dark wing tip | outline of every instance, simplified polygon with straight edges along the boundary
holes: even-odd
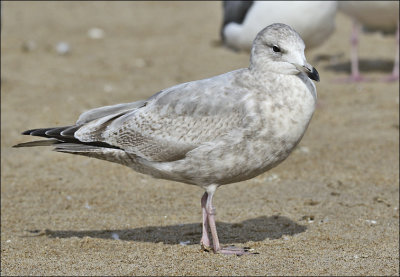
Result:
[[[26,130],[20,134],[25,135],[40,136],[45,137],[60,136],[60,133],[64,130],[69,129],[76,126],[66,126],[64,127],[60,127],[42,128]]]
[[[82,126],[80,125],[75,125],[73,126],[58,127],[52,128],[47,128],[33,129],[27,130],[22,133],[24,135],[30,135],[44,137],[49,138],[52,140],[37,141],[22,143],[12,146],[15,148],[23,147],[40,146],[47,146],[55,144],[61,144],[66,143],[80,145],[100,147],[117,149],[121,149],[119,147],[111,145],[107,143],[99,141],[87,142],[83,142],[78,139],[74,137],[74,133]]]
[[[23,135],[30,135],[33,130],[32,128],[31,130],[27,130],[21,133]]]
[[[37,129],[33,129],[27,130],[21,133],[22,135],[26,135],[41,136],[45,136],[45,133],[50,130],[55,129],[53,128],[41,128]]]

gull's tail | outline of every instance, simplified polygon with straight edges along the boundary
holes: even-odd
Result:
[[[24,147],[28,147],[45,146],[51,146],[55,144],[60,143],[60,142],[54,139],[50,139],[48,140],[40,140],[28,142],[22,143],[17,144],[13,146],[15,148]]]

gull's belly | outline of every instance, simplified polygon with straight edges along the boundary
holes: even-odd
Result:
[[[312,116],[313,111],[310,110],[305,113],[298,114],[291,116],[287,116],[291,113],[286,113],[285,117],[275,118],[271,124],[271,129],[261,132],[252,139],[242,145],[245,147],[240,151],[247,154],[243,155],[244,159],[234,159],[232,162],[232,168],[241,168],[241,174],[238,175],[235,181],[240,181],[252,178],[274,167],[286,159],[302,138],[307,128]]]

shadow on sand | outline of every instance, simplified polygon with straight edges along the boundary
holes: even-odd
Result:
[[[165,244],[179,244],[180,241],[190,241],[189,245],[199,243],[201,236],[201,223],[193,223],[191,224],[184,224],[164,226],[152,226],[129,229],[101,230],[73,231],[75,230],[60,230],[56,231],[47,229],[43,231],[38,230],[28,231],[31,235],[29,236],[45,235],[51,238],[67,238],[76,237],[81,238],[86,237],[106,239],[113,239],[117,234],[120,240],[147,242],[152,242],[156,243],[161,242]],[[223,244],[244,243],[251,241],[262,241],[267,238],[272,239],[278,239],[285,235],[291,236],[303,232],[307,229],[306,226],[300,225],[286,217],[280,216],[262,216],[244,221],[239,223],[233,223],[217,222],[217,228],[220,239]]]
[[[361,73],[366,72],[364,73],[371,72],[383,72],[390,73],[393,69],[394,64],[393,60],[371,59],[360,59],[359,62],[359,69]],[[350,61],[345,61],[347,62],[340,62],[323,67],[327,70],[338,72],[342,72],[349,73],[351,72],[351,66]]]

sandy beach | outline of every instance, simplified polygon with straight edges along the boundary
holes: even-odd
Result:
[[[201,188],[171,181],[159,180],[135,172],[127,167],[99,160],[53,152],[50,148],[14,149],[12,145],[32,139],[19,133],[32,128],[63,126],[75,122],[81,113],[92,108],[143,99],[163,89],[179,83],[205,78],[248,66],[249,52],[235,53],[219,45],[219,30],[222,19],[221,2],[19,2],[7,1],[2,3],[1,78],[1,275],[281,275],[399,275],[399,82],[383,82],[345,83],[336,81],[348,75],[350,70],[349,52],[350,18],[337,14],[335,32],[323,45],[306,52],[307,60],[320,72],[321,82],[317,83],[318,106],[306,134],[292,155],[278,167],[253,179],[219,188],[214,199],[219,237],[222,244],[252,247],[259,254],[238,257],[202,252],[199,243],[201,236]],[[392,71],[396,37],[373,33],[360,36],[360,71],[367,77],[378,80]],[[92,39],[87,32],[95,27],[104,31]]]

